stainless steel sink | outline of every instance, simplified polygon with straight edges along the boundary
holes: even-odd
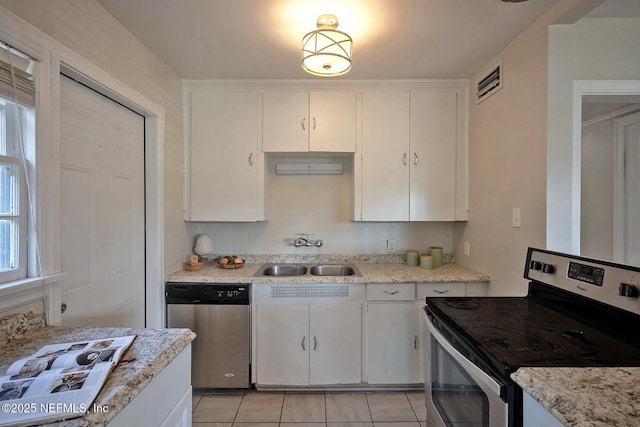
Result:
[[[345,265],[316,265],[310,268],[310,274],[317,276],[350,276],[356,274],[356,270],[353,266]]]
[[[278,265],[269,265],[258,271],[259,275],[274,276],[298,276],[303,275],[307,273],[307,267],[300,265],[291,265],[282,264]]]
[[[288,277],[303,276],[309,274],[316,276],[361,276],[361,274],[354,265],[348,264],[264,264],[255,274],[256,277],[264,276],[281,277]]]

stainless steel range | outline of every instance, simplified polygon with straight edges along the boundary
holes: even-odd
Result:
[[[427,422],[430,427],[446,426],[517,427],[522,425],[522,390],[509,376],[520,367],[640,367],[640,268],[627,266],[529,247],[525,264],[524,277],[530,280],[527,297],[426,298],[424,318],[426,325],[426,390]]]

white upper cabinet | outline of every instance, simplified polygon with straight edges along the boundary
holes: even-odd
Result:
[[[365,91],[362,95],[362,215],[362,221],[408,221],[409,215],[409,91]]]
[[[259,123],[259,92],[240,90],[212,90],[208,88],[192,88],[188,94],[189,118],[188,183],[185,219],[193,221],[244,221],[249,222],[264,219],[264,156],[259,149],[260,130]]]
[[[356,148],[357,110],[356,93],[352,91],[289,91],[283,90],[263,93],[262,147],[264,152],[355,152]]]
[[[410,182],[409,187],[410,195],[409,202],[410,210],[409,219],[413,221],[451,221],[456,219],[456,149],[457,95],[455,91],[416,90],[410,92],[410,128],[409,132]]]
[[[369,221],[450,221],[466,219],[456,213],[457,204],[466,199],[466,195],[458,191],[466,191],[466,185],[458,182],[458,176],[463,176],[459,170],[460,158],[464,146],[461,131],[458,99],[459,93],[454,89],[423,89],[425,90],[364,91],[362,95],[362,121],[361,212],[355,211],[354,216],[356,220]]]

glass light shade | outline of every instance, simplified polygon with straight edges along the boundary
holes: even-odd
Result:
[[[304,70],[312,75],[328,77],[341,75],[347,73],[351,68],[352,40],[348,34],[334,29],[319,29],[308,33],[304,36],[302,42],[303,46],[302,51],[303,56],[301,65]]]

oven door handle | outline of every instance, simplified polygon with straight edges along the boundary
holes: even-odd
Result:
[[[496,395],[501,396],[501,392],[502,386],[486,373],[476,366],[451,345],[440,333],[433,325],[427,315],[427,322],[430,333],[439,343],[462,367],[466,371],[476,379],[491,389]]]

